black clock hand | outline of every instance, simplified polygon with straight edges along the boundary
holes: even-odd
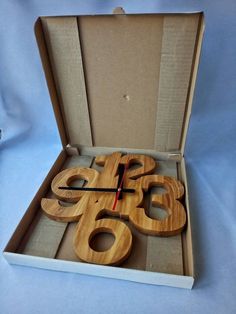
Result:
[[[120,194],[119,192],[118,200],[121,200],[122,198],[123,185],[123,181],[122,179],[124,174],[125,168],[125,166],[123,164],[119,164],[118,169],[118,176],[119,174],[118,180],[117,189],[121,189]]]
[[[118,192],[119,190],[118,188],[104,188],[88,187],[76,187],[70,186],[72,187],[58,187],[58,189],[65,190],[73,190],[86,191],[103,192]],[[121,192],[130,193],[135,193],[135,189],[125,188],[120,190],[123,191]]]
[[[128,163],[126,164],[125,165],[122,177],[120,184],[120,185],[116,194],[116,195],[112,209],[113,210],[115,210],[117,203],[118,202],[120,193],[123,191],[121,188],[123,185],[123,184],[125,177],[126,172],[128,168],[129,164]]]

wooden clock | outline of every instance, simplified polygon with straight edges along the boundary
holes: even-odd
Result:
[[[118,152],[109,155],[97,156],[95,160],[96,164],[103,167],[102,172],[89,168],[72,168],[61,171],[53,180],[51,185],[52,191],[57,199],[51,199],[43,198],[41,202],[41,206],[46,215],[54,220],[65,222],[79,221],[74,237],[74,248],[75,252],[80,259],[86,262],[107,265],[115,265],[119,264],[127,258],[131,252],[132,246],[132,234],[127,224],[121,220],[127,220],[135,226],[142,233],[157,236],[172,236],[181,232],[186,224],[186,215],[185,210],[180,201],[184,193],[184,187],[179,181],[172,177],[154,174],[156,168],[159,164],[152,158],[145,155],[131,154],[123,155]],[[160,207],[166,210],[168,215],[165,219],[159,220],[148,217],[143,206],[144,193],[148,193],[153,186],[159,186],[165,189],[165,193],[152,195],[151,201],[154,206]],[[113,245],[106,251],[97,251],[92,248],[90,244],[94,236],[102,232],[114,234],[115,239]],[[86,185],[82,188],[70,186],[70,183],[77,179],[82,179],[87,181]],[[68,202],[72,206],[63,206],[60,201]],[[114,220],[114,216],[121,218]],[[134,168],[134,164],[139,166]]]

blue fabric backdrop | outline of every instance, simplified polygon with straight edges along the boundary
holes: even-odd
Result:
[[[81,1],[63,0],[39,1],[1,0],[0,5],[0,123],[1,133],[0,176],[1,180],[0,193],[0,247],[2,251],[60,150],[61,146],[33,32],[33,24],[38,16],[47,15],[64,15],[102,13],[110,13],[115,6],[123,6],[127,13],[136,12],[186,12],[204,10],[206,27],[191,120],[185,152],[190,190],[196,275],[197,279],[194,290],[190,291],[172,288],[160,287],[66,273],[62,273],[10,265],[0,256],[0,313],[167,313],[235,313],[236,309],[236,175],[235,170],[236,148],[235,140],[236,128],[236,2],[232,0],[220,1],[169,0],[151,1]]]

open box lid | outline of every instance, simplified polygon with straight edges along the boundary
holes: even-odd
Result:
[[[45,72],[51,98],[54,109],[63,146],[86,146],[128,148],[180,153],[183,155],[192,102],[203,32],[203,13],[198,13],[185,14],[122,14],[87,16],[51,17],[41,17],[36,21],[35,31]]]

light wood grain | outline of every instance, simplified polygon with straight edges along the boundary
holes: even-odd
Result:
[[[94,169],[78,168],[67,169],[57,175],[52,182],[52,191],[59,200],[66,201],[77,202],[69,207],[62,206],[58,200],[46,199],[42,199],[41,205],[46,214],[53,219],[61,221],[76,221],[81,219],[75,234],[74,243],[74,248],[76,253],[80,259],[88,262],[109,265],[119,264],[127,258],[131,252],[132,242],[132,235],[127,225],[121,221],[108,218],[103,219],[103,215],[106,214],[130,220],[138,230],[146,234],[151,234],[161,236],[169,236],[174,235],[182,231],[186,221],[186,215],[183,206],[178,200],[184,194],[184,189],[181,183],[174,178],[157,175],[151,175],[155,170],[157,165],[154,159],[148,156],[131,154],[125,155],[117,152],[110,155],[98,156],[95,161],[99,166],[103,166],[103,171],[100,173]],[[115,193],[106,193],[60,190],[59,186],[69,186],[71,181],[78,179],[83,179],[87,181],[87,187],[117,187],[118,179],[117,171],[119,163],[130,166],[125,175],[124,184],[125,187],[135,189],[135,193],[125,193],[123,198],[117,202],[116,210],[112,210],[115,198]],[[148,191],[153,186],[161,186],[167,190],[164,194],[152,196],[152,203],[157,206],[163,207],[168,212],[168,216],[163,220],[152,219],[146,215],[145,210],[142,206],[144,193]],[[96,235],[104,232],[113,234],[115,238],[113,245],[107,250],[102,252],[95,251],[89,244]],[[132,164],[139,164],[138,168],[132,169]]]
[[[64,234],[68,224],[49,219],[40,209],[35,216],[21,243],[18,248],[18,251],[28,255],[46,257],[51,258],[55,257]],[[81,167],[88,167],[91,165],[93,158],[90,156],[73,156],[67,158],[63,165],[63,168],[68,168],[72,167],[76,165]],[[47,193],[47,198],[53,201],[57,200],[52,200],[53,196],[52,192]],[[82,182],[76,182],[77,185],[82,185]]]
[[[146,270],[154,272],[168,273],[172,274],[183,275],[183,263],[182,240],[182,233],[170,237],[166,237],[148,236],[147,239]],[[148,216],[158,219],[162,219],[168,214],[164,210],[157,207],[153,206],[151,199],[152,194],[161,193],[164,191],[158,187],[154,187],[145,197],[146,208]],[[167,175],[172,177],[177,178],[177,166],[176,162],[172,161],[160,161],[158,169],[156,170],[156,174]]]

